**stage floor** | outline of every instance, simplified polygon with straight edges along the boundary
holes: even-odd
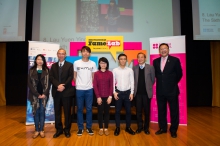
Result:
[[[178,137],[176,138],[171,138],[170,133],[164,134],[158,136],[154,134],[158,129],[158,123],[150,123],[150,129],[151,134],[149,135],[144,134],[144,132],[137,134],[133,136],[125,132],[125,124],[121,124],[121,132],[119,136],[114,136],[115,124],[110,122],[109,126],[110,134],[109,136],[98,136],[98,124],[96,123],[93,124],[92,128],[95,134],[92,136],[88,135],[84,130],[83,136],[77,136],[76,133],[78,129],[76,123],[72,123],[71,134],[72,134],[70,138],[67,138],[63,135],[55,139],[52,137],[56,130],[55,131],[54,125],[48,124],[45,125],[45,133],[46,137],[44,138],[37,137],[36,139],[32,139],[32,135],[34,131],[34,125],[25,126],[26,118],[26,106],[0,106],[0,145],[3,146],[23,146],[27,145],[36,146],[52,146],[56,145],[65,146],[69,145],[72,146],[134,146],[162,146],[169,145],[167,146],[183,145],[196,146],[194,145],[203,146],[207,145],[210,146],[215,146],[220,145],[220,108],[214,107],[188,107],[188,125],[186,126],[180,125],[177,133]],[[137,127],[135,123],[132,123],[132,129],[136,130]]]

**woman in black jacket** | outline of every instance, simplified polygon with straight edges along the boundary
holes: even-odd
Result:
[[[49,79],[49,68],[47,67],[45,57],[41,54],[39,54],[35,57],[34,66],[30,68],[28,77],[29,95],[29,99],[31,102],[34,119],[35,127],[35,131],[33,137],[34,138],[38,137],[39,133],[42,138],[45,137],[44,131],[45,113],[46,106],[49,95],[50,84]]]

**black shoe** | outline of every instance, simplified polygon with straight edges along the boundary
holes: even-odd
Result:
[[[87,130],[86,130],[89,134],[90,135],[94,135],[94,133],[92,129],[91,128],[87,128]]]
[[[117,127],[114,132],[114,135],[117,136],[120,134],[120,129],[121,128]]]
[[[126,128],[125,131],[132,135],[135,135],[135,132],[129,127],[130,128]]]
[[[176,138],[177,137],[177,133],[175,132],[171,132],[171,136],[172,138]]]
[[[144,133],[148,135],[150,134],[150,131],[147,129],[146,130],[145,128]]]
[[[144,129],[142,128],[138,128],[136,131],[136,133],[142,133],[140,132]]]
[[[161,130],[159,130],[154,134],[159,135],[163,133],[167,133],[167,130],[159,129]]]
[[[58,137],[62,134],[63,134],[63,131],[57,131],[53,136],[53,138],[57,138]]]
[[[68,138],[71,136],[70,131],[64,131],[65,137]]]
[[[83,130],[81,129],[79,129],[77,133],[78,136],[82,136]]]

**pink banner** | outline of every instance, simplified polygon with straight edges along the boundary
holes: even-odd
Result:
[[[183,76],[178,85],[180,90],[179,101],[179,110],[180,116],[179,118],[180,122],[178,123],[183,124],[187,124],[187,103],[186,96],[187,98],[186,87],[186,54],[184,53],[174,53],[176,54],[171,54],[171,55],[176,57],[180,59],[181,64],[183,72]],[[156,82],[153,87],[153,97],[151,101],[151,121],[154,122],[158,122],[158,111],[156,97]],[[150,64],[153,64],[153,60],[159,57],[159,55],[150,55]],[[170,124],[170,113],[168,105],[167,106],[167,119]]]
[[[84,46],[87,44],[84,42],[70,42],[70,56],[78,56],[78,51],[81,50],[82,46]],[[142,42],[124,42],[124,50],[142,50]]]

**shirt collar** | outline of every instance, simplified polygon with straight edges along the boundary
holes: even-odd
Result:
[[[141,65],[139,63],[139,67],[141,67],[141,66],[145,67],[145,63]]]
[[[58,63],[60,66],[60,63],[62,67],[63,66],[65,62],[65,60],[62,62],[59,61]]]
[[[124,68],[122,68],[119,66],[118,68],[122,70],[127,69],[126,65]]]

